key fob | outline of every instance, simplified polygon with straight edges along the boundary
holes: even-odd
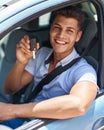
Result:
[[[30,50],[33,51],[36,46],[36,39],[34,38],[32,39],[30,39]]]

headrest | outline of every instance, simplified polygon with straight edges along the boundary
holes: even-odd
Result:
[[[82,52],[88,45],[89,43],[90,45],[91,40],[96,36],[97,32],[97,27],[94,17],[90,14],[92,13],[86,12],[85,13],[86,18],[84,27],[82,37],[81,38],[75,46],[79,53],[83,53]]]
[[[32,32],[28,32],[22,29],[17,29],[12,31],[7,35],[5,36],[3,40],[4,40],[5,44],[5,49],[4,47],[5,51],[4,49],[5,53],[5,57],[7,61],[8,59],[8,62],[14,63],[16,60],[16,46],[19,42],[21,39],[22,38],[26,35],[27,35],[32,38],[35,38],[33,37],[37,38],[37,42],[38,40],[38,39]]]
[[[26,31],[34,31],[38,30],[39,24],[38,26],[39,22],[39,19],[37,19],[39,18],[35,19],[21,26],[21,28],[25,30]]]

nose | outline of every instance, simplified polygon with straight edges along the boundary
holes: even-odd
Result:
[[[58,37],[63,38],[65,37],[65,31],[64,30],[60,30],[58,33]]]

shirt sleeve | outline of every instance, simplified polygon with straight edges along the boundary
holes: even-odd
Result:
[[[75,83],[81,81],[89,81],[95,83],[97,86],[97,74],[95,70],[90,64],[86,63],[82,63],[82,65],[80,65],[77,67],[76,68],[73,72],[74,82]]]
[[[28,64],[26,65],[25,70],[27,71],[34,76],[35,69],[36,61],[35,59],[31,58]]]

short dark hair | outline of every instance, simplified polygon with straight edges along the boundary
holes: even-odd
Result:
[[[79,8],[75,6],[67,6],[69,7],[62,8],[53,12],[52,13],[52,19],[51,23],[53,23],[53,22],[58,15],[65,16],[63,17],[69,18],[73,18],[77,20],[78,21],[78,25],[80,30],[83,30],[83,28],[85,20],[85,13]]]

